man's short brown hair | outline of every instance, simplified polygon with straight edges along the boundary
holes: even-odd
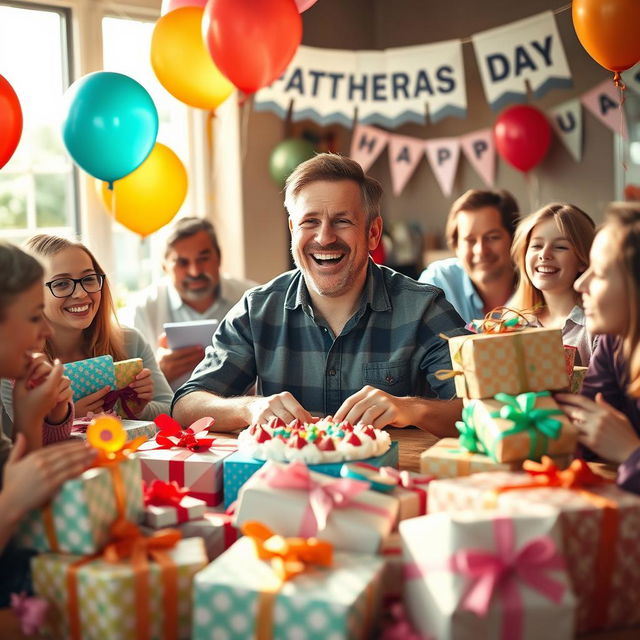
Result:
[[[334,181],[349,180],[357,183],[360,189],[362,206],[367,216],[369,226],[376,217],[380,216],[381,204],[383,191],[379,182],[365,174],[360,164],[349,158],[336,154],[322,153],[300,164],[288,177],[285,184],[285,199],[284,203],[287,210],[290,214],[297,196],[304,187],[313,182],[322,181]]]
[[[192,216],[187,216],[179,219],[173,226],[166,242],[165,259],[173,247],[178,241],[192,236],[202,231],[207,233],[215,250],[220,254],[220,249],[214,227],[211,222],[203,218]]]
[[[457,247],[458,241],[457,216],[460,211],[467,211],[472,212],[487,207],[493,207],[498,210],[501,216],[502,224],[512,238],[519,218],[519,210],[517,202],[511,193],[505,190],[495,191],[488,191],[472,189],[467,191],[454,202],[448,215],[446,226],[446,235],[447,245],[454,251]]]

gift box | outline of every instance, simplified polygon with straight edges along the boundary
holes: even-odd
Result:
[[[90,394],[98,391],[108,385],[112,389],[116,389],[116,382],[113,357],[110,355],[106,355],[63,364],[64,375],[70,379],[74,402]]]
[[[195,577],[193,627],[193,640],[208,640],[219,637],[234,640],[258,638],[313,640],[371,638],[379,607],[381,574],[384,563],[380,558],[363,554],[334,552],[331,566],[312,566],[300,574],[284,582],[268,560],[258,559],[252,539],[243,537]]]
[[[145,486],[144,495],[144,523],[155,529],[171,526],[200,518],[204,515],[207,504],[203,501],[186,495],[187,491],[175,483],[166,483],[155,480],[150,486]]]
[[[203,540],[209,561],[212,561],[233,545],[241,535],[239,531],[234,524],[232,515],[224,513],[219,513],[212,511],[206,511],[201,519],[190,521],[177,526],[177,528],[181,533],[183,538],[198,537]]]
[[[188,490],[188,495],[202,500],[209,506],[217,506],[223,502],[223,460],[237,449],[236,441],[231,438],[211,437],[207,431],[214,421],[210,418],[204,418],[183,430],[179,424],[167,416],[159,416],[156,421],[160,428],[155,439],[142,445],[136,455],[141,460],[143,481],[150,485],[153,481],[174,482]]]
[[[91,554],[101,550],[108,542],[110,525],[122,514],[129,520],[139,523],[143,513],[142,487],[139,462],[133,457],[117,464],[91,468],[76,478],[66,481],[49,504],[44,508],[32,510],[19,523],[15,538],[16,543],[20,546],[41,551],[50,551],[80,554]],[[122,496],[123,504],[121,513],[118,504],[118,495]]]
[[[402,544],[400,535],[398,531],[394,531],[384,539],[379,553],[385,562],[382,585],[384,599],[394,599],[402,596],[404,580],[403,573],[403,567]]]
[[[453,369],[450,373],[454,376],[457,395],[464,398],[485,398],[492,397],[501,392],[512,394],[534,391],[567,389],[569,383],[565,362],[561,331],[556,329],[532,328],[507,333],[466,335],[453,337],[448,340]]]
[[[439,478],[450,478],[467,476],[473,473],[500,471],[515,471],[521,469],[522,461],[503,462],[498,463],[485,454],[471,452],[460,445],[460,440],[456,438],[443,438],[429,448],[422,452],[420,456],[420,469],[421,473]],[[550,456],[558,468],[563,469],[567,467],[572,459],[570,455]]]
[[[258,520],[280,535],[289,536],[316,537],[331,543],[336,549],[374,553],[378,551],[384,538],[390,533],[397,518],[398,504],[393,497],[370,490],[368,483],[346,478],[337,478],[312,472],[302,463],[295,462],[287,464],[270,461],[241,488],[234,521],[238,527],[249,520]]]
[[[191,636],[191,617],[192,587],[194,575],[208,563],[202,541],[196,538],[178,542],[174,547],[161,553],[175,567],[177,574],[174,584],[158,562],[148,560],[148,572],[143,578],[143,593],[139,593],[140,585],[136,577],[136,569],[129,558],[113,563],[100,558],[86,559],[75,569],[77,597],[70,600],[68,582],[72,567],[83,560],[80,556],[53,554],[40,555],[31,560],[34,588],[37,595],[49,602],[46,636],[57,639],[79,637],[85,640],[135,640],[144,637],[154,640],[177,638],[188,640]],[[72,634],[71,620],[76,620],[77,635]]]
[[[571,375],[570,384],[570,392],[573,393],[578,394],[580,393],[587,373],[588,367],[582,366],[575,366]]]
[[[526,459],[539,460],[542,455],[572,454],[575,450],[577,441],[577,429],[560,409],[548,392],[530,392],[512,396],[499,392],[494,399],[472,400],[466,401],[462,413],[463,421],[456,424],[461,433],[461,438],[466,448],[484,453],[496,462],[506,462],[521,461]]]
[[[117,389],[124,388],[134,381],[136,376],[143,370],[143,360],[140,358],[132,358],[132,359],[114,362],[115,385]]]
[[[567,374],[570,377],[574,368],[576,355],[578,350],[577,347],[568,345],[563,345],[565,360],[565,366]]]
[[[405,584],[404,599],[406,610],[413,625],[422,635],[440,639],[473,640],[480,638],[519,640],[535,640],[546,637],[561,640],[574,638],[575,601],[563,556],[557,509],[540,508],[528,514],[500,515],[472,512],[450,514],[440,513],[402,522],[400,528],[403,550]]]
[[[129,441],[142,436],[149,438],[153,438],[157,430],[154,422],[142,420],[137,420],[121,419],[122,426],[126,433],[127,440]],[[86,434],[88,426],[94,417],[92,417],[74,420],[73,426],[71,431],[72,435],[86,439]]]
[[[492,508],[508,513],[527,513],[536,505],[549,505],[559,509],[563,541],[569,572],[578,602],[577,628],[579,632],[638,624],[640,619],[640,546],[637,542],[637,533],[640,529],[640,496],[625,492],[591,473],[584,460],[574,460],[566,471],[554,470],[553,465],[528,465],[534,474],[505,472],[475,474],[464,478],[435,480],[429,486],[429,512]]]
[[[237,452],[224,460],[224,504],[227,508],[237,499],[239,490],[266,462]],[[389,450],[382,455],[361,461],[379,468],[385,466],[398,468],[398,442],[391,442]],[[340,477],[340,472],[344,462],[308,465],[311,471],[335,477]]]

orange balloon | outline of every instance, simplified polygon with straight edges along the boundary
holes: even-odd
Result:
[[[594,60],[607,69],[614,72],[621,72],[635,65],[640,59],[640,38],[638,34],[640,23],[640,0],[573,0],[572,7],[573,24],[580,43]]]

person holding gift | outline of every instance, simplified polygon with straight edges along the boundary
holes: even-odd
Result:
[[[9,399],[17,408],[13,428],[14,435],[20,433],[24,435],[29,450],[37,449],[44,445],[69,438],[73,417],[73,406],[69,381],[63,374],[62,365],[57,361],[51,364],[42,352],[51,331],[43,315],[43,268],[37,259],[11,244],[0,241],[0,358],[0,374]],[[11,428],[0,430],[0,466],[4,461],[12,444],[6,434],[11,432]]]
[[[380,208],[382,190],[378,182],[365,175],[358,163],[335,154],[320,154],[298,166],[287,180],[285,205],[289,213],[291,248],[297,268],[249,291],[225,317],[190,380],[177,391],[173,406],[174,418],[186,425],[201,417],[214,415],[219,430],[233,430],[276,417],[288,423],[294,419],[309,423],[313,415],[332,415],[335,421],[363,422],[377,427],[414,425],[439,435],[452,435],[461,410],[461,400],[450,400],[455,394],[453,380],[437,380],[435,372],[451,366],[448,345],[439,334],[464,333],[462,320],[438,288],[422,284],[370,261],[369,252],[377,246],[383,229]],[[245,395],[257,380],[257,396]]]
[[[512,300],[506,305],[518,311],[532,310],[533,325],[562,329],[564,344],[577,347],[575,365],[587,366],[591,356],[594,340],[587,330],[580,294],[574,290],[574,282],[587,269],[589,262],[589,252],[595,233],[595,223],[585,212],[571,204],[551,203],[521,220],[517,227],[512,248],[512,256],[519,273],[519,282]]]
[[[129,386],[137,395],[134,411],[137,419],[152,420],[155,416],[168,411],[172,395],[170,388],[159,369],[151,348],[137,330],[119,326],[116,321],[108,278],[89,249],[81,243],[50,235],[40,234],[27,240],[27,247],[44,259],[46,284],[44,314],[52,329],[51,335],[47,337],[45,351],[50,359],[57,358],[66,363],[109,354],[117,361],[134,358],[142,358],[144,367]],[[76,416],[102,412],[106,396],[111,389],[106,387],[75,401]],[[11,405],[3,388],[3,400],[11,417]]]
[[[590,362],[581,395],[557,394],[556,400],[579,429],[579,439],[581,443],[606,460],[619,464],[618,483],[622,488],[640,494],[640,207],[631,204],[615,203],[609,207],[606,222],[596,236],[592,246],[590,266],[575,284],[576,290],[582,294],[588,330],[592,333],[601,335]]]
[[[437,286],[443,290],[446,297],[466,323],[482,317],[496,307],[503,306],[513,293],[516,280],[515,272],[510,253],[511,244],[518,217],[518,204],[510,193],[503,191],[468,190],[454,202],[448,215],[446,226],[447,244],[457,257],[435,261],[428,265],[419,278],[420,282]]]

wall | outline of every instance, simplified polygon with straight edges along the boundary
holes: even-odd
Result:
[[[489,0],[481,5],[475,0],[450,0],[446,2],[425,2],[421,0],[318,0],[317,4],[304,14],[304,44],[328,48],[373,49],[421,44],[459,38],[558,7],[561,3],[556,0]],[[261,281],[267,280],[288,267],[288,233],[281,193],[268,177],[268,158],[274,146],[292,132],[298,132],[301,128],[284,122],[271,113],[242,113],[242,182],[245,273],[248,277]],[[583,161],[578,165],[555,137],[548,155],[529,180],[499,159],[497,165],[496,184],[513,192],[525,212],[552,200],[568,201],[582,207],[599,220],[604,206],[614,195],[613,133],[585,112]],[[387,226],[396,221],[418,221],[425,231],[441,233],[447,212],[453,198],[468,188],[483,188],[483,184],[465,158],[461,157],[452,199],[443,196],[425,159],[421,163],[400,198],[392,196],[387,158],[384,152],[369,172],[383,183],[386,195],[383,212]],[[486,102],[471,44],[464,44],[464,55],[467,89],[468,115],[467,119],[448,118],[434,125],[404,125],[394,132],[426,139],[462,134],[493,125],[496,117]],[[570,11],[563,11],[556,19],[574,81],[573,89],[552,91],[532,104],[543,109],[557,105],[584,92],[606,77],[607,73],[594,62],[581,47],[573,30]],[[348,153],[351,132],[340,127],[333,127],[337,134],[339,152]],[[310,129],[319,130],[314,124],[307,123]]]

